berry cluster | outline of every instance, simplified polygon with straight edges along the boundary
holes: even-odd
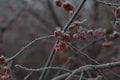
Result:
[[[120,29],[120,7],[117,7],[115,11],[115,15],[117,19],[115,22],[115,26],[113,26],[117,29]]]
[[[62,0],[55,0],[55,2],[56,6],[61,7],[63,7],[65,11],[73,11],[75,7],[72,3],[67,1],[63,2]]]
[[[120,15],[120,7],[117,7],[115,10],[115,15],[117,19],[117,21],[115,21],[114,29],[115,28],[116,29],[120,29],[120,19],[119,21]],[[109,38],[113,40],[118,39],[116,38],[120,38],[120,33],[116,31],[113,31],[113,33],[109,35]],[[105,42],[101,45],[104,47],[108,47],[108,48],[112,47],[112,41],[108,41],[110,42]]]
[[[4,56],[1,56],[0,59],[0,66],[1,64],[0,68],[1,66],[0,71],[0,80],[10,80],[10,67],[8,66],[3,65],[5,64],[5,60],[6,60]]]
[[[70,35],[65,33],[63,33],[59,30],[57,30],[54,32],[54,36],[58,39],[60,39],[60,42],[59,43],[55,45],[55,50],[57,51],[61,51],[65,49],[66,47],[67,49],[67,45],[66,42],[70,39]]]
[[[55,50],[57,51],[61,51],[65,49],[67,45],[65,42],[61,41],[59,43],[55,45]]]
[[[10,68],[7,66],[2,66],[0,70],[0,80],[10,80],[10,74],[9,76],[10,72]]]
[[[82,27],[81,28],[81,24],[80,21],[75,21],[72,23],[71,24],[68,29],[69,32],[74,32],[76,33],[72,34],[73,39],[79,39],[85,41],[89,39],[90,37],[95,36],[102,37],[106,37],[106,29],[99,28],[95,30],[89,29],[91,30],[86,29]],[[57,0],[55,0],[55,2],[56,6],[61,7],[65,8],[64,9],[64,10],[69,11],[73,11],[75,7],[74,6],[73,4],[67,1]],[[71,37],[67,34],[66,36],[66,34],[62,34],[61,31],[55,31],[54,35],[56,36],[54,37],[59,37],[61,41],[62,41],[63,41],[62,43],[68,41],[68,39]],[[115,25],[114,27],[118,29],[120,28],[120,19],[119,21],[120,15],[120,7],[117,7],[115,11],[115,15],[117,18],[117,22],[116,20]],[[111,39],[115,39],[120,38],[120,33],[116,31],[115,30],[112,34],[108,35],[108,38]],[[102,46],[105,47],[109,48],[112,47],[112,41],[110,41],[102,43]],[[60,44],[57,44],[56,46],[56,50],[63,50],[65,47],[64,45],[64,48],[61,44],[61,43],[60,41]],[[60,46],[62,46],[62,48],[60,48]],[[76,31],[77,29],[77,33]],[[65,43],[63,44],[65,45]],[[58,48],[59,46],[59,49]]]

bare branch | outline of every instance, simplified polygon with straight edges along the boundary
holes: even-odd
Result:
[[[68,76],[69,74],[69,78],[70,77],[76,73],[84,71],[89,71],[97,69],[103,69],[115,67],[120,66],[120,61],[116,62],[113,62],[104,64],[96,65],[88,65],[82,66],[77,69],[73,70],[71,74],[70,73],[66,73],[52,79],[53,80],[59,80],[63,78],[64,77]],[[67,79],[66,78],[66,80],[67,80]]]

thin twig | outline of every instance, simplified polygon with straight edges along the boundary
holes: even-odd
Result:
[[[39,40],[51,37],[55,36],[53,35],[46,35],[48,36],[39,37],[35,39],[29,43],[25,46],[13,56],[9,58],[6,59],[6,62],[8,62],[12,60],[20,54],[26,49],[30,46],[37,41],[39,41]]]
[[[83,80],[82,79],[84,72],[82,70],[79,80]]]
[[[120,4],[109,3],[104,1],[96,0],[96,1],[106,5],[113,6],[120,6]]]
[[[58,67],[45,67],[37,69],[28,68],[20,65],[18,64],[17,64],[14,66],[28,71],[35,71],[33,72],[42,71],[47,69],[51,69],[62,70],[69,72],[72,72],[69,70],[64,68]]]
[[[32,75],[33,71],[29,73],[24,79],[25,80],[26,80]]]

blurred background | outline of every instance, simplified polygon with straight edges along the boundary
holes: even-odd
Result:
[[[63,29],[64,26],[70,17],[70,14],[67,12],[62,8],[56,6],[54,2],[54,0],[0,0],[0,53],[1,57],[3,55],[8,58],[12,56],[17,53],[20,49],[26,45],[31,41],[38,37],[43,36],[49,35],[53,34],[55,29],[59,28]],[[53,46],[54,46],[55,38],[47,38],[42,40],[38,41],[31,46],[26,49],[23,53],[18,56],[13,60],[12,70],[11,77],[12,75],[12,80],[23,80],[24,78],[29,72],[21,69],[17,69],[13,66],[16,64],[20,64],[27,67],[32,68],[38,68],[43,67],[49,56]],[[113,26],[116,19],[115,18],[114,14],[115,8],[114,6],[110,6],[99,3],[94,0],[87,0],[87,1],[80,12],[75,20],[81,21],[85,19],[87,19],[87,21],[86,22],[82,24],[82,26],[88,29],[93,29],[102,28],[107,30],[108,34],[113,32],[114,31]],[[92,45],[84,50],[84,53],[88,54],[91,57],[97,60],[98,62],[103,63],[114,61],[116,61],[120,59],[120,44],[119,46],[120,40],[118,39],[113,41],[114,48],[113,46],[112,50],[111,48],[102,48],[100,45],[101,42],[98,42]],[[57,52],[57,54],[53,62],[54,67],[55,66],[62,66],[71,55],[75,52],[71,50],[66,50],[63,52]],[[65,67],[69,69],[73,69],[81,65],[79,57],[74,57],[72,61],[68,63]],[[85,45],[89,43],[88,42],[80,41],[75,40],[77,41],[73,41],[74,45],[80,49],[80,48]],[[41,72],[33,72],[33,73],[28,80],[38,80],[39,77]],[[65,0],[72,2],[75,6],[76,7],[79,5],[82,0]],[[106,76],[111,78],[111,80],[119,80],[118,78],[111,74],[106,72]],[[112,3],[118,3],[119,0],[104,0],[104,1]],[[55,74],[52,72],[56,72],[55,71],[51,71],[52,74],[48,76],[48,80],[50,80],[50,78],[53,78]],[[118,66],[117,71],[115,67],[114,71],[116,71],[118,75],[120,72],[120,68]],[[88,61],[83,63],[86,64],[92,64]],[[97,76],[94,74],[89,75],[93,77]],[[75,79],[70,79],[73,80]]]

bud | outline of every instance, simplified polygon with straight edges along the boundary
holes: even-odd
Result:
[[[116,17],[120,18],[120,7],[117,7],[115,12],[116,16]]]
[[[120,33],[115,31],[114,32],[114,33],[110,35],[111,40],[112,39],[116,39],[120,37]]]
[[[115,28],[120,29],[120,21],[116,21],[115,24]]]
[[[70,39],[70,35],[68,34],[62,34],[60,38],[62,42],[63,41],[65,42],[68,41]]]
[[[80,26],[80,21],[75,21],[72,23],[76,26]]]
[[[73,38],[75,39],[79,39],[80,38],[80,34],[76,33],[77,34],[73,34]]]
[[[89,35],[93,35],[93,30],[87,30],[87,34]]]
[[[59,36],[60,38],[61,32],[61,31],[54,31],[54,36],[58,38]]]
[[[106,42],[102,43],[103,48],[104,47],[111,48],[112,46],[112,41],[108,41],[110,42]]]
[[[73,11],[75,7],[74,6],[73,4],[67,1],[65,2],[63,2],[63,6],[64,10],[69,11]]]
[[[0,64],[4,64],[5,62],[5,58],[6,57],[2,56],[0,58]]]

